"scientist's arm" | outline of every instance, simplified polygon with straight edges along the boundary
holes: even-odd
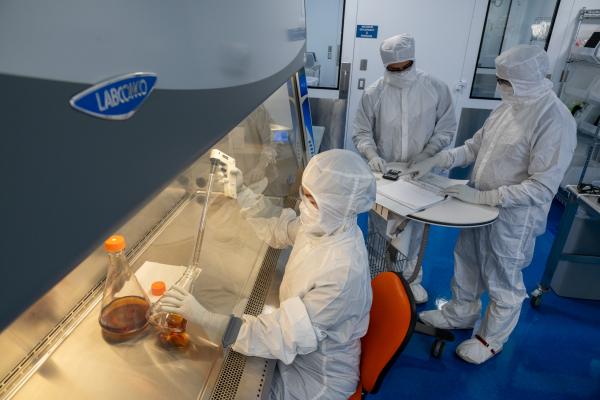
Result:
[[[318,285],[307,293],[302,299],[295,297],[282,302],[280,308],[270,314],[262,314],[257,317],[244,315],[244,321],[233,349],[243,354],[267,358],[276,358],[287,364],[291,363],[298,354],[307,354],[316,350],[319,341],[331,336],[341,343],[348,341],[354,332],[355,325],[361,321],[360,317],[367,312],[363,308],[369,304],[365,304],[363,293],[355,293],[360,289],[349,285],[347,281],[340,281],[340,276],[347,277],[348,267],[352,260],[335,260],[339,265],[336,269],[316,278]]]
[[[375,126],[376,122],[374,113],[369,94],[369,87],[362,95],[362,96],[356,111],[354,121],[354,130],[352,138],[354,144],[361,156],[369,160],[369,153],[378,152],[374,138]]]
[[[464,167],[472,164],[476,161],[482,142],[485,131],[485,125],[479,130],[478,130],[472,138],[465,141],[464,145],[453,149],[441,151],[439,154],[446,156],[446,165],[441,167],[445,169],[451,169],[455,167]]]
[[[452,95],[447,85],[441,82],[435,82],[436,86],[438,86],[438,101],[436,111],[436,122],[432,135],[423,152],[428,152],[430,156],[433,156],[446,147],[451,143],[457,127],[455,112]]]
[[[272,135],[271,126],[275,124],[275,122],[270,115],[266,108],[263,105],[263,109],[259,116],[259,127],[262,137],[263,148],[261,154],[262,157],[266,159],[274,160],[279,158],[282,152],[283,148],[283,144],[280,142],[275,142]]]
[[[537,140],[532,145],[528,174],[531,176],[520,184],[499,187],[499,200],[501,205],[505,207],[542,205],[551,202],[570,163],[576,144],[576,127],[574,121],[556,121],[556,119],[547,119],[539,121]]]

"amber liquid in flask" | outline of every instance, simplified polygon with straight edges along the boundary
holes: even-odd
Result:
[[[142,331],[148,324],[146,315],[150,307],[149,299],[132,272],[124,254],[125,242],[122,236],[112,236],[105,243],[105,247],[108,253],[109,265],[103,296],[99,321],[101,328],[106,332],[112,335],[122,336],[129,335]]]
[[[102,309],[100,319],[100,326],[106,331],[113,334],[128,334],[142,329],[147,325],[146,314],[150,307],[142,297],[130,296],[114,300]]]

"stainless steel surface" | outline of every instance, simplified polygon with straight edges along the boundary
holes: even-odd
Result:
[[[73,316],[77,317],[87,306],[88,299],[84,299],[96,286],[105,276],[108,263],[103,243],[76,268],[4,330],[0,332],[0,346],[2,353],[0,360],[0,397],[1,399],[6,379],[16,367],[22,369],[31,364],[39,356],[29,354],[35,350],[38,354],[46,350],[46,345],[39,347],[41,341],[55,340],[57,336],[70,326]],[[133,218],[115,232],[127,238],[126,252],[137,252],[144,245],[147,233],[159,226],[172,214],[174,208],[188,196],[188,190],[191,192],[190,171],[188,170],[176,180],[147,205]]]
[[[101,291],[97,291],[92,306],[77,316],[77,320],[39,361],[27,376],[4,393],[6,399],[63,398],[112,399],[158,399],[176,397],[180,399],[195,399],[202,393],[211,393],[214,380],[221,367],[225,354],[220,343],[222,331],[206,331],[200,326],[188,324],[189,345],[183,349],[170,348],[163,346],[157,336],[157,331],[149,327],[140,335],[126,342],[118,343],[104,336],[97,321]],[[246,257],[247,263],[242,269],[248,275],[239,277],[236,284],[221,281],[215,274],[225,274],[231,265],[220,266],[214,263],[216,243],[211,235],[217,232],[210,218],[207,225],[206,249],[202,254],[202,266],[205,284],[196,295],[208,308],[218,307],[221,313],[233,313],[239,316],[240,300],[248,297],[252,286],[239,280],[254,281],[268,245],[260,240],[252,244],[252,238],[247,237],[246,245],[256,257]],[[131,263],[134,271],[147,261],[187,265],[195,243],[195,233],[198,220],[203,208],[196,200],[197,192],[186,199],[167,222],[151,236],[148,242],[133,257]],[[205,293],[206,287],[219,283],[228,296],[219,292],[216,299]],[[179,259],[173,258],[178,254],[183,254]]]

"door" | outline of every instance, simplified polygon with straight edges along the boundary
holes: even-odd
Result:
[[[415,61],[416,67],[444,81],[450,88],[456,99],[458,92],[455,88],[461,79],[471,24],[476,8],[476,0],[463,0],[447,1],[423,0],[418,2],[403,0],[359,0],[356,16],[356,25],[374,25],[378,27],[377,38],[356,38],[356,27],[353,32],[355,44],[349,91],[349,102],[345,144],[346,149],[356,151],[352,139],[354,115],[364,90],[358,88],[359,79],[364,79],[366,88],[383,76],[384,70],[380,56],[379,47],[383,40],[404,33],[409,33],[415,38],[416,50]],[[361,60],[367,60],[367,68],[364,72],[359,67]]]

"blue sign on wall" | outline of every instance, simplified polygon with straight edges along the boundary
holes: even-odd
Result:
[[[70,101],[71,106],[75,109],[84,113],[100,118],[114,120],[125,120],[131,117],[143,103],[147,98],[155,85],[157,78],[155,74],[151,73],[133,73],[112,79],[93,86],[74,96]]]
[[[356,37],[359,38],[377,38],[378,29],[378,25],[357,25],[357,30]]]

